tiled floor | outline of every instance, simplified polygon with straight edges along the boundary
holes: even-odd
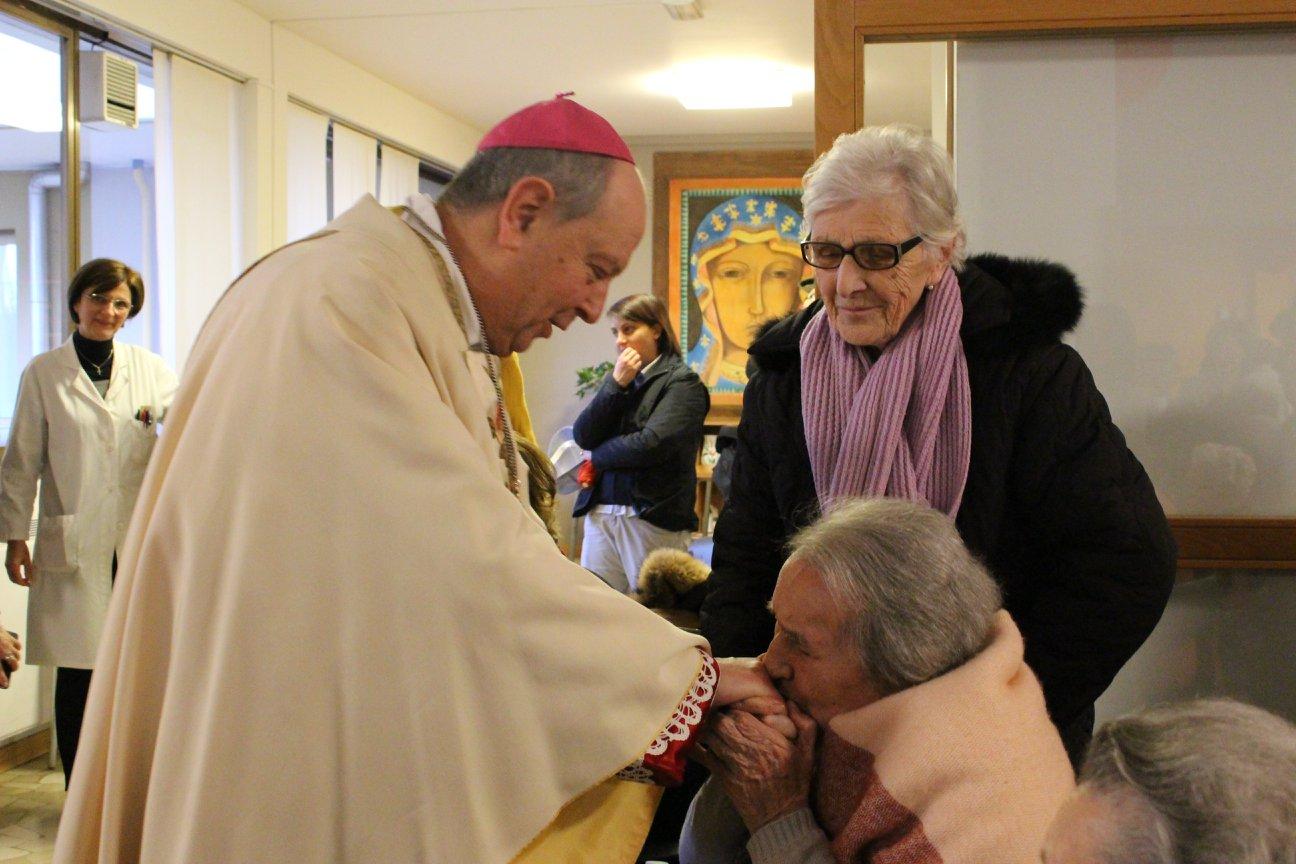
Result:
[[[4,864],[47,864],[51,861],[55,835],[65,796],[63,775],[60,768],[48,770],[46,756],[0,774],[0,861]]]

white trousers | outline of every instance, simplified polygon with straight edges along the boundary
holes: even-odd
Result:
[[[687,551],[691,533],[687,530],[673,531],[660,528],[634,515],[629,507],[599,505],[585,516],[585,528],[580,563],[612,587],[624,593],[636,592],[639,572],[646,557],[655,549],[668,548]]]

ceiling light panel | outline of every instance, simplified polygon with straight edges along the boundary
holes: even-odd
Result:
[[[674,97],[688,110],[729,110],[791,107],[795,95],[813,92],[813,73],[811,69],[759,59],[721,58],[683,63],[646,77],[644,84],[649,91]]]

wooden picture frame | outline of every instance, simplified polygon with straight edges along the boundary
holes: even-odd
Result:
[[[804,298],[796,285],[809,273],[799,256],[801,178],[811,161],[811,151],[729,151],[655,154],[654,164],[654,292],[666,302],[688,364],[703,377],[713,400],[706,422],[708,426],[736,423],[740,415],[747,345],[755,325],[795,309]]]

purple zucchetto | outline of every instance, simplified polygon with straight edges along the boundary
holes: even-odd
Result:
[[[490,149],[507,147],[522,148],[538,148],[603,155],[634,164],[634,160],[626,143],[606,119],[569,98],[572,93],[559,93],[554,99],[536,103],[509,116],[493,127],[483,138],[477,148],[478,152]]]

